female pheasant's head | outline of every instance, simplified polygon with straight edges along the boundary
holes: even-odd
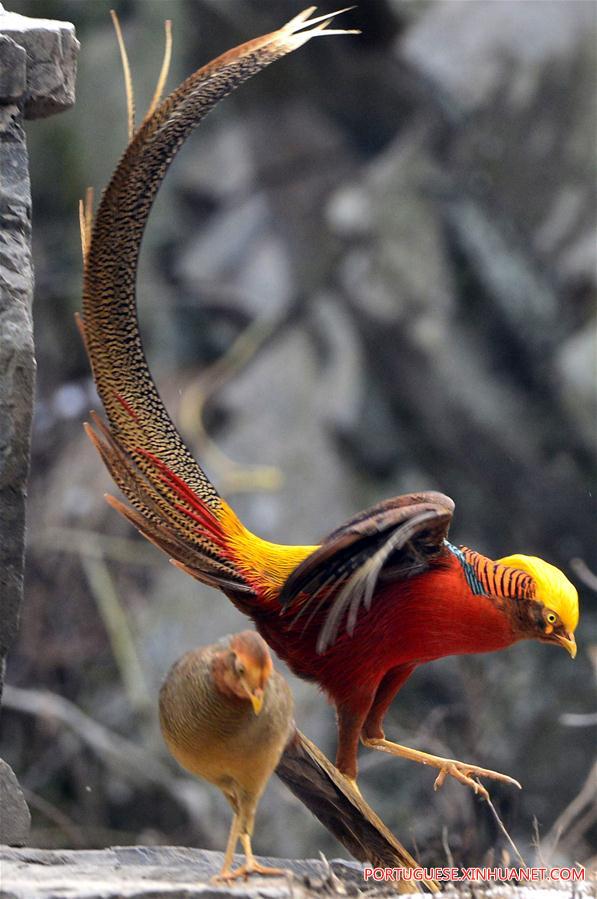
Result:
[[[222,693],[251,703],[255,715],[260,715],[268,682],[273,670],[273,665],[267,645],[261,636],[253,631],[245,631],[221,640],[222,649],[215,659],[214,681],[217,687]]]
[[[502,559],[498,563],[524,572],[530,575],[532,579],[531,633],[529,635],[543,642],[556,644],[562,646],[575,658],[577,650],[574,634],[579,618],[579,607],[577,590],[560,569],[536,557],[521,555],[513,555]]]

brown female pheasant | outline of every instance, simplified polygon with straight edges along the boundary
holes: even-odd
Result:
[[[277,764],[293,730],[293,705],[291,692],[285,680],[274,668],[266,643],[254,631],[246,631],[187,653],[170,670],[161,689],[159,703],[161,730],[170,752],[185,769],[219,787],[232,807],[234,814],[222,868],[216,879],[227,880],[254,873],[272,875],[285,873],[282,869],[265,867],[254,859],[251,844],[255,815],[260,798]],[[245,864],[232,873],[231,867],[236,846],[240,838],[246,858]]]

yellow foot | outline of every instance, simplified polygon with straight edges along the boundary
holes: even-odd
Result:
[[[394,743],[383,738],[363,738],[363,744],[367,747],[412,760],[439,769],[439,773],[434,784],[434,789],[439,789],[443,784],[448,776],[454,777],[459,782],[471,788],[477,794],[488,800],[489,795],[485,787],[478,783],[474,778],[480,777],[493,779],[521,788],[521,784],[516,780],[504,774],[474,765],[440,757]]]
[[[519,789],[523,789],[517,780],[498,772],[454,760],[444,759],[437,759],[445,764],[440,766],[440,771],[434,783],[434,790],[439,790],[448,776],[454,777],[459,782],[471,788],[478,795],[485,799],[490,798],[487,789],[474,778],[480,777],[494,779],[515,786]]]
[[[246,880],[250,875],[255,874],[266,876],[287,876],[289,872],[285,869],[264,866],[255,861],[250,863],[246,863],[234,871],[228,871],[223,869],[211,878],[211,882],[215,884],[220,883],[229,883],[236,879],[242,877]]]

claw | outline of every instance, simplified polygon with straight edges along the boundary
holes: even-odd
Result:
[[[448,776],[473,789],[474,793],[485,799],[490,797],[485,787],[474,778],[488,778],[512,785],[522,790],[521,784],[512,777],[487,769],[452,759],[447,759],[397,744],[380,737],[370,738],[363,737],[362,741],[365,746],[397,756],[409,759],[440,769],[433,786],[435,790],[440,789]]]
[[[287,876],[289,872],[285,869],[264,866],[255,861],[244,864],[232,872],[223,870],[211,878],[211,883],[216,884],[222,883],[227,884],[241,877],[246,881],[251,874],[258,874],[264,876]]]
[[[447,776],[448,772],[447,768],[441,769],[434,782],[434,790],[436,791],[440,789],[443,785]]]
[[[442,766],[434,783],[434,790],[440,789],[449,775],[462,784],[470,787],[475,794],[487,800],[489,796],[487,789],[477,780],[473,779],[472,775],[479,777],[487,777],[514,785],[521,789],[520,783],[514,779],[506,775],[464,763],[448,761],[446,765]]]

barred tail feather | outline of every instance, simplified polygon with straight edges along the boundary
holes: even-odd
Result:
[[[113,508],[125,517],[151,542],[165,552],[193,577],[220,589],[241,593],[252,593],[251,589],[238,572],[233,562],[226,554],[226,535],[216,519],[206,508],[202,517],[179,503],[173,502],[169,486],[172,473],[164,474],[162,465],[155,460],[151,471],[160,473],[152,478],[138,468],[131,456],[125,452],[99,417],[92,413],[94,428],[85,424],[86,433],[98,451],[114,480],[131,503],[131,507],[108,495],[106,499]],[[193,508],[197,509],[200,502],[186,486],[179,493],[193,497]],[[188,512],[194,517],[191,523],[186,516]]]
[[[114,479],[132,505],[132,510],[114,499],[110,502],[150,540],[169,554],[182,569],[211,585],[243,593],[276,594],[279,584],[304,555],[260,541],[242,526],[183,442],[162,401],[147,364],[137,321],[135,280],[142,237],[155,197],[172,161],[190,133],[221,99],[262,69],[319,35],[349,33],[329,28],[335,13],[312,17],[315,7],[309,7],[280,29],[236,47],[194,73],[148,116],[131,140],[101,200],[89,239],[85,241],[83,316],[77,321],[92,367],[95,383],[109,422],[107,427],[96,416],[86,430]]]
[[[147,473],[153,463],[148,453],[157,457],[200,498],[205,507],[216,513],[222,508],[222,502],[215,488],[186,447],[163,403],[147,365],[137,321],[135,284],[141,240],[156,195],[170,165],[189,134],[221,99],[252,76],[316,36],[340,32],[329,29],[334,13],[311,18],[315,8],[311,7],[278,30],[236,47],[197,71],[188,78],[147,117],[129,144],[101,200],[85,255],[82,331],[97,387],[115,439],[141,472]]]
[[[356,859],[382,868],[419,868],[416,861],[386,826],[351,783],[304,734],[296,730],[284,751],[275,773],[301,802],[308,808],[348,851]],[[415,882],[397,881],[397,889],[401,892],[418,892]],[[430,892],[437,892],[440,888],[434,880],[425,880],[421,882]]]

